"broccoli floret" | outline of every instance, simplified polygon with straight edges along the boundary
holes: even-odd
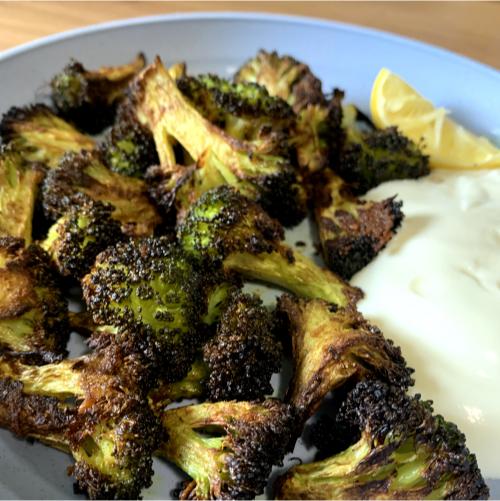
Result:
[[[106,134],[104,138],[98,145],[98,150],[103,163],[115,172],[128,176],[138,177],[142,177],[149,166],[158,164],[159,161],[153,137],[149,130],[141,124],[130,112],[123,111],[118,113],[117,120],[113,126]]]
[[[124,354],[117,345],[109,344],[106,348],[86,356],[37,367],[27,366],[12,358],[0,357],[0,425],[23,437],[40,440],[52,446],[70,452],[76,461],[71,470],[79,489],[84,491],[92,499],[124,499],[137,498],[143,488],[151,485],[152,474],[152,454],[164,440],[164,432],[150,410],[143,394],[150,385],[150,375],[144,370],[142,362],[138,357]]]
[[[61,275],[78,279],[82,278],[90,269],[99,253],[123,238],[119,223],[112,218],[113,207],[91,199],[82,193],[76,193],[72,198],[67,210],[50,229],[45,240],[40,243],[41,247],[48,252]]]
[[[327,394],[352,379],[379,377],[405,389],[413,383],[411,376],[413,370],[408,368],[399,348],[390,341],[385,339],[379,329],[369,324],[354,307],[339,308],[321,299],[306,300],[283,294],[278,301],[278,310],[282,315],[292,343],[294,374],[287,393],[286,400],[295,406],[302,417],[307,418],[315,412]]]
[[[0,237],[10,236],[24,239],[26,245],[30,245],[32,238],[32,225],[35,208],[40,185],[44,177],[44,170],[42,166],[26,162],[21,155],[10,148],[3,146],[0,150],[0,227]]]
[[[431,402],[421,400],[419,395],[409,397],[404,390],[379,381],[365,381],[359,383],[348,395],[342,405],[331,430],[332,434],[348,429],[352,430],[350,447],[323,461],[293,467],[276,483],[277,499],[488,499],[489,491],[482,477],[474,455],[470,453],[465,444],[465,437],[454,424],[447,422],[441,415],[433,415]]]
[[[92,138],[81,133],[68,123],[56,115],[46,105],[39,104],[22,108],[13,107],[3,116],[0,125],[0,135],[4,143],[11,145],[13,149],[21,154],[26,161],[33,162],[40,162],[51,168],[55,168],[64,154],[71,151],[78,152],[85,149],[90,150],[94,147],[95,142]]]
[[[357,193],[363,193],[383,182],[398,179],[415,179],[430,173],[428,156],[424,155],[418,145],[400,133],[396,127],[391,127],[381,130],[363,131],[354,123],[349,123],[346,128],[347,134],[346,141],[335,170],[342,178],[353,186]]]
[[[82,281],[84,298],[95,322],[100,325],[111,325],[118,328],[118,333],[112,334],[128,345],[132,351],[143,352],[168,381],[180,380],[185,376],[203,340],[200,324],[201,318],[206,312],[206,291],[213,286],[211,276],[204,276],[196,270],[183,253],[166,237],[120,243],[108,249],[99,255],[92,270]]]
[[[0,353],[7,352],[20,354],[37,363],[42,361],[49,362],[61,358],[65,353],[65,347],[69,333],[67,306],[67,302],[58,287],[57,279],[52,271],[50,259],[42,249],[33,244],[25,248],[23,240],[4,236],[0,241],[0,317]]]
[[[205,119],[193,105],[183,96],[159,59],[141,75],[138,82],[135,97],[140,115],[144,116],[156,140],[161,140],[167,135],[172,135],[198,164],[196,168],[191,170],[188,178],[184,174],[183,169],[168,177],[164,182],[163,192],[172,192],[175,200],[185,209],[202,194],[212,188],[226,184],[233,186],[260,203],[271,214],[287,225],[297,224],[305,215],[305,193],[299,182],[294,167],[284,157],[260,153],[257,146],[248,141],[241,141],[230,136],[217,126]]]
[[[265,88],[253,83],[243,83],[235,84],[214,75],[201,75],[197,77],[185,76],[176,81],[178,88],[195,106],[200,113],[208,120],[223,130],[233,138],[244,141],[251,141],[259,153],[288,156],[290,147],[289,142],[289,134],[295,120],[293,111],[286,102],[276,97],[271,97]]]
[[[97,155],[86,151],[76,154],[69,154],[64,156],[58,168],[50,171],[45,179],[43,187],[43,203],[46,216],[50,219],[55,220],[62,216],[69,208],[73,195],[78,192],[82,192],[94,200],[110,204],[115,208],[111,216],[121,223],[122,230],[126,235],[139,237],[151,235],[154,229],[161,221],[159,214],[148,198],[146,184],[142,180],[118,174],[110,170],[101,163]]]
[[[189,373],[182,381],[162,385],[149,396],[155,408],[163,408],[171,402],[181,399],[203,397],[211,401],[236,400],[251,400],[262,399],[273,392],[270,380],[273,373],[279,372],[281,366],[282,346],[275,334],[276,329],[275,318],[262,304],[258,296],[235,292],[228,301],[218,324],[216,334],[204,344],[200,358],[193,365]]]
[[[73,60],[59,73],[51,79],[52,100],[59,113],[73,122],[80,128],[90,133],[97,133],[113,122],[117,104],[124,98],[126,89],[130,82],[144,67],[146,62],[143,54],[138,54],[132,62],[121,66],[109,67],[103,67],[89,72],[81,63]]]
[[[290,407],[278,400],[270,399],[261,403],[239,402],[230,402],[208,403],[178,408],[164,412],[161,417],[163,425],[168,434],[168,438],[159,451],[159,455],[173,462],[188,474],[192,479],[184,488],[180,495],[180,499],[251,499],[263,492],[273,465],[281,463],[285,453],[289,451],[296,436],[294,413]]]
[[[315,216],[318,227],[322,253],[327,266],[336,273],[347,280],[374,259],[377,254],[383,249],[399,228],[404,216],[401,210],[402,202],[396,201],[394,197],[386,199],[380,202],[367,201],[356,198],[351,192],[349,186],[340,178],[331,172],[325,171],[316,186],[315,207]]]
[[[294,251],[283,242],[283,229],[279,223],[271,218],[258,204],[244,197],[234,189],[227,186],[222,186],[203,195],[192,207],[185,219],[178,228],[178,238],[185,251],[196,259],[219,263],[224,269],[242,274],[246,278],[258,280],[276,285],[304,297],[319,297],[342,306],[359,299],[361,292],[330,272],[319,267],[300,253]]]
[[[297,113],[308,105],[321,105],[325,104],[321,81],[312,73],[309,67],[290,56],[279,56],[276,51],[270,52],[260,50],[256,56],[245,63],[237,72],[235,76],[235,82],[253,82],[265,87],[271,96],[276,96],[286,101]]]

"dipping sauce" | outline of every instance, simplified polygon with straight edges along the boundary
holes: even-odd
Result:
[[[466,435],[468,448],[475,454],[484,477],[500,478],[500,462],[497,457],[500,446],[500,170],[469,172],[435,170],[426,178],[385,183],[366,194],[368,199],[381,200],[396,194],[403,203],[405,218],[399,232],[379,255],[353,278],[352,283],[365,290],[366,296],[359,304],[359,308],[370,322],[381,328],[385,336],[401,346],[402,352],[411,367],[415,368],[415,391],[434,401],[434,410],[456,424]]]

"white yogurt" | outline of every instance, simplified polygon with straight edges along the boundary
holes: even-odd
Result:
[[[498,455],[500,448],[500,170],[464,172],[436,170],[426,178],[385,183],[367,194],[367,198],[381,200],[395,194],[403,201],[403,210],[406,216],[398,233],[374,261],[355,276],[352,282],[366,292],[366,298],[360,302],[359,308],[368,319],[399,345],[410,366],[415,368],[415,390],[425,398],[434,400],[434,408],[448,420],[455,422],[466,435],[469,449],[476,454],[482,473],[487,477],[500,478]]]

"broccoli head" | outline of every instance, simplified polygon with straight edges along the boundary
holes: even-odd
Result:
[[[282,315],[292,342],[294,373],[285,399],[296,407],[303,418],[308,418],[315,412],[328,393],[353,379],[358,379],[378,377],[405,389],[413,383],[411,376],[413,370],[408,368],[399,348],[390,341],[385,339],[379,329],[370,325],[354,307],[339,308],[321,299],[307,300],[283,294],[278,301],[278,310]]]
[[[120,222],[123,233],[130,236],[139,237],[151,235],[156,226],[161,223],[161,219],[155,207],[148,199],[146,184],[142,180],[122,175],[112,171],[102,164],[97,155],[90,152],[84,151],[78,154],[69,154],[63,157],[59,167],[50,171],[45,179],[43,189],[43,203],[46,216],[50,219],[55,220],[62,216],[69,208],[73,195],[78,192],[83,193],[94,200],[110,204],[114,207],[112,218]]]
[[[430,173],[428,156],[424,155],[418,145],[399,132],[396,127],[391,127],[381,130],[361,131],[354,122],[346,126],[346,141],[338,162],[334,169],[343,179],[351,184],[357,193],[363,193],[383,182],[398,179],[415,179]]]
[[[201,75],[197,77],[185,76],[176,81],[178,88],[194,105],[199,112],[209,121],[223,130],[233,138],[244,141],[251,141],[259,153],[264,153],[289,156],[289,133],[294,124],[294,113],[288,104],[280,98],[270,96],[265,88],[256,84],[247,82],[235,84],[214,75]]]
[[[71,453],[76,463],[70,470],[75,478],[78,489],[83,491],[92,499],[124,499],[137,498],[143,488],[151,485],[152,474],[152,454],[164,440],[163,430],[151,412],[143,395],[144,389],[150,387],[149,376],[138,356],[125,355],[117,344],[109,344],[106,348],[76,359],[67,359],[57,363],[40,366],[26,366],[16,359],[3,356],[0,360],[0,425],[23,437],[40,440],[50,445]]]
[[[202,115],[179,90],[161,61],[157,59],[154,64],[148,67],[139,78],[135,95],[139,115],[144,116],[157,141],[172,135],[198,164],[195,169],[191,169],[189,176],[185,176],[185,168],[166,178],[162,192],[171,192],[174,199],[185,209],[204,192],[221,185],[231,185],[260,203],[271,214],[287,225],[297,224],[305,215],[305,193],[297,177],[295,169],[287,159],[273,154],[265,154],[258,151],[259,146],[249,141],[242,141],[233,137],[206,119]],[[157,148],[160,152],[161,147],[157,143]]]
[[[60,273],[64,276],[80,279],[89,271],[99,253],[123,238],[119,223],[111,217],[113,210],[112,206],[93,200],[82,193],[77,193],[72,196],[68,209],[49,230],[47,238],[39,245],[48,252]]]
[[[273,465],[281,463],[286,452],[290,450],[296,437],[295,419],[291,407],[278,400],[270,399],[261,403],[249,402],[230,402],[208,403],[183,407],[165,411],[160,418],[169,437],[159,451],[159,455],[174,463],[188,474],[192,479],[184,488],[180,495],[180,499],[251,499],[263,492]]]
[[[117,120],[111,129],[105,134],[104,139],[98,144],[98,151],[103,162],[107,167],[116,172],[125,176],[142,177],[149,166],[158,164],[159,161],[153,137],[149,130],[139,122],[135,116],[129,111],[127,107],[123,107],[118,113]]]
[[[279,97],[291,105],[296,113],[308,105],[323,105],[325,101],[321,82],[311,71],[309,67],[290,56],[281,56],[276,52],[267,52],[261,49],[256,56],[245,63],[237,72],[235,76],[235,82],[254,82],[266,88],[270,95]]]
[[[0,241],[0,281],[2,285],[0,292],[0,353],[8,352],[22,354],[37,363],[43,361],[49,362],[62,357],[65,353],[65,346],[69,333],[67,303],[58,286],[57,279],[51,268],[50,258],[42,249],[33,244],[25,248],[23,240],[4,236]]]
[[[203,345],[202,353],[192,366],[186,377],[181,381],[161,385],[149,395],[153,408],[161,409],[173,401],[182,399],[203,397],[209,401],[250,400],[262,399],[273,392],[270,380],[273,373],[279,372],[281,366],[282,346],[276,335],[276,325],[274,316],[262,305],[262,301],[255,295],[238,292],[233,294],[225,303],[215,335]]]
[[[31,244],[34,212],[40,185],[44,177],[44,168],[40,165],[26,162],[21,155],[10,148],[3,146],[0,150],[0,237],[10,236],[24,239],[26,245]]]
[[[454,424],[447,422],[441,415],[433,415],[431,402],[421,400],[420,395],[408,396],[403,389],[376,380],[359,382],[348,395],[335,418],[331,433],[347,432],[351,441],[346,449],[322,461],[293,467],[278,480],[276,485],[277,499],[487,499],[489,492],[477,464],[475,456],[469,452],[465,444],[465,437]]]
[[[405,216],[401,210],[402,202],[396,201],[394,197],[386,199],[380,202],[367,201],[356,198],[351,192],[349,186],[340,178],[330,171],[325,171],[316,186],[315,207],[315,215],[323,257],[328,267],[346,280],[350,279],[354,274],[368,264],[386,245],[395,234]]]
[[[68,123],[56,115],[46,105],[39,104],[21,108],[13,107],[3,116],[0,125],[0,135],[4,143],[10,144],[15,151],[19,152],[26,161],[35,162],[40,162],[51,168],[57,167],[60,160],[66,152],[78,152],[85,149],[90,150],[94,147],[95,143],[94,139],[81,133]]]
[[[258,204],[244,197],[234,189],[227,186],[222,186],[206,193],[194,204],[185,219],[178,228],[178,237],[184,250],[194,258],[203,261],[219,262],[226,270],[240,273],[245,277],[273,284],[305,297],[319,297],[342,306],[359,299],[360,295],[359,289],[352,287],[329,271],[320,268],[304,256],[294,251],[283,242],[283,229],[279,223],[271,218]]]
[[[97,133],[113,122],[117,104],[124,98],[126,89],[129,84],[133,79],[145,66],[145,58],[143,54],[138,54],[134,60],[127,64],[113,67],[102,67],[96,70],[88,70],[78,61],[72,60],[51,81],[52,101],[59,112],[73,122],[80,128],[90,133]]]
[[[130,346],[130,350],[144,353],[168,381],[181,379],[187,372],[194,359],[195,351],[201,346],[202,340],[200,324],[201,318],[206,311],[206,290],[212,285],[210,276],[206,277],[199,273],[177,247],[166,237],[119,243],[101,253],[90,273],[82,281],[84,299],[97,325],[111,325],[118,328],[118,332],[112,334]]]

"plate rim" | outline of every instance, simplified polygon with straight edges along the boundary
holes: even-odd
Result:
[[[422,41],[406,36],[379,29],[356,24],[314,17],[252,11],[251,12],[225,11],[211,12],[205,11],[197,12],[181,12],[125,18],[93,24],[60,32],[46,36],[0,51],[0,63],[32,50],[58,43],[62,41],[79,37],[85,35],[132,26],[162,23],[173,23],[181,21],[208,21],[212,20],[235,21],[276,22],[316,27],[323,29],[331,29],[384,40],[449,59],[485,74],[500,81],[500,71],[491,66],[437,45]]]

